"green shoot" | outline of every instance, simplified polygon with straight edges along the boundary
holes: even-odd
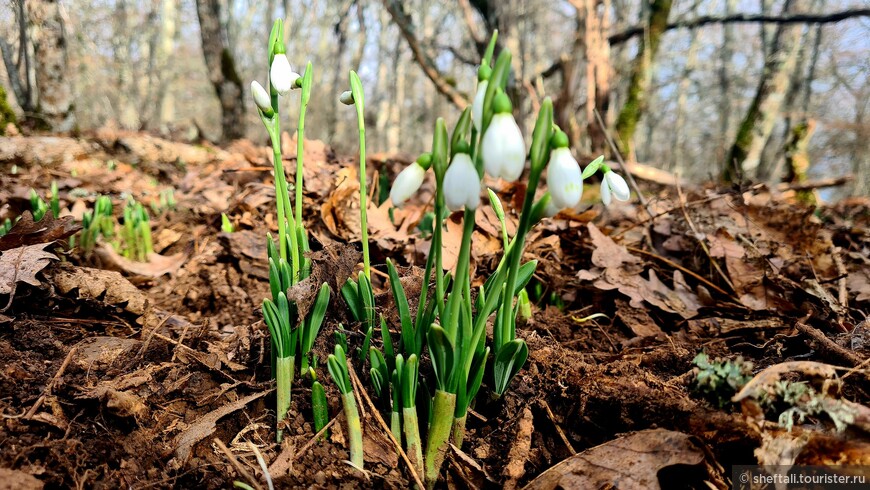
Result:
[[[221,213],[221,228],[222,232],[227,233],[234,233],[234,227],[232,223],[226,213]]]
[[[328,368],[331,376],[341,392],[344,411],[348,424],[350,455],[350,460],[353,465],[360,469],[364,467],[362,436],[362,427],[350,377],[347,365],[347,361],[344,350],[340,345],[336,345],[334,354],[329,355]]]

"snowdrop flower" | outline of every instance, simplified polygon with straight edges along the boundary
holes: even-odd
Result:
[[[294,72],[285,54],[280,53],[275,55],[270,70],[270,81],[275,90],[281,95],[286,95],[292,89],[296,87],[297,79],[301,78],[298,73]]]
[[[265,114],[270,114],[273,110],[271,104],[271,98],[262,85],[257,81],[251,81],[251,92],[254,100],[259,109]]]
[[[425,154],[401,171],[396,178],[390,190],[390,197],[393,204],[396,208],[401,208],[408,199],[418,191],[424,179],[428,167],[431,162],[431,155]]]
[[[611,203],[611,196],[620,201],[627,201],[630,197],[630,190],[624,178],[609,169],[605,166],[604,174],[601,184],[601,198],[606,207]]]
[[[559,207],[555,205],[551,195],[551,199],[547,203],[544,213],[545,216],[551,218],[557,215],[563,208]]]
[[[345,105],[352,105],[354,104],[354,100],[353,95],[351,91],[345,91],[340,94],[339,99],[340,102]]]
[[[521,131],[512,115],[512,107],[508,96],[501,91],[494,97],[492,105],[494,114],[483,138],[481,145],[482,156],[486,172],[494,177],[498,177],[511,182],[516,181],[522,173],[525,163],[526,150]]]
[[[583,188],[583,181],[579,164],[569,151],[567,134],[559,130],[553,137],[553,149],[550,155],[547,174],[547,181],[548,189],[551,195],[551,204],[560,210],[575,207],[581,200]]]
[[[445,203],[451,211],[459,210],[464,206],[468,209],[476,209],[480,202],[480,193],[481,189],[480,178],[474,165],[469,155],[463,152],[455,154],[444,176],[443,184]]]

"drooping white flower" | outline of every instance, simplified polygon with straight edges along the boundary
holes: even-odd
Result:
[[[483,80],[478,82],[477,87],[477,91],[473,100],[472,109],[472,120],[475,128],[480,132],[482,125],[483,113],[483,109],[486,92],[488,85],[488,80]]]
[[[251,81],[251,92],[254,100],[259,109],[265,113],[272,111],[271,99],[268,93],[262,85],[257,81]]]
[[[480,194],[481,186],[479,176],[469,155],[465,153],[457,153],[454,157],[444,176],[443,183],[445,202],[449,210],[454,211],[461,209],[464,205],[467,209],[476,209],[480,202]]]
[[[414,162],[401,171],[396,178],[390,190],[390,197],[394,206],[400,208],[412,195],[418,191],[425,177],[426,170],[418,163]]]
[[[345,91],[341,93],[339,97],[339,101],[343,104],[348,105],[353,105],[354,103],[353,95],[351,91]]]
[[[544,213],[545,216],[551,218],[557,215],[563,208],[559,207],[555,205],[551,195],[551,199],[547,203]]]
[[[281,53],[275,55],[270,70],[270,82],[276,91],[283,96],[295,87],[297,80],[300,76],[298,73],[294,72],[285,54]]]
[[[581,200],[583,189],[583,183],[580,166],[567,147],[555,148],[551,153],[547,173],[547,181],[548,189],[551,195],[551,203],[559,209],[574,208]]]
[[[620,201],[628,201],[630,197],[630,190],[626,182],[623,177],[608,169],[604,174],[601,185],[601,197],[602,201],[607,207],[611,202],[611,196]]]
[[[520,129],[511,113],[496,113],[492,118],[489,126],[483,138],[481,150],[486,172],[494,177],[499,177],[510,182],[516,181],[522,173],[525,165],[526,150]]]

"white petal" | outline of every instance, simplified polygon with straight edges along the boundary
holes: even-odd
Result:
[[[271,104],[271,99],[269,95],[261,84],[257,81],[251,81],[251,90],[253,98],[257,106],[264,112],[268,111],[272,109]]]
[[[285,54],[276,54],[270,69],[270,82],[275,89],[280,95],[284,95],[292,89],[299,75],[293,72],[292,68]]]
[[[390,192],[390,197],[394,206],[401,207],[421,186],[425,176],[425,170],[418,163],[414,162],[399,173],[392,186]]]
[[[476,94],[473,101],[472,108],[472,120],[475,127],[479,132],[482,126],[483,108],[488,81],[484,80],[478,82]]]
[[[475,209],[480,201],[480,180],[469,155],[460,153],[453,157],[453,160],[445,174],[443,183],[445,202],[447,206],[452,212],[461,209],[466,206],[470,209]]]
[[[547,172],[547,181],[548,189],[551,195],[551,202],[560,209],[573,208],[578,204],[582,195],[583,187],[580,167],[568,148],[559,148],[552,151]]]
[[[482,156],[486,172],[495,177],[500,177],[508,181],[514,181],[518,179],[525,166],[525,147],[520,129],[511,114],[501,113],[493,116],[482,142]]]
[[[602,179],[600,191],[601,199],[605,206],[609,206],[611,202],[611,192],[606,178]]]
[[[349,105],[353,105],[354,101],[353,96],[351,91],[345,91],[340,94],[339,100],[342,104]]]
[[[612,171],[605,173],[604,180],[607,181],[615,199],[622,201],[628,201],[630,197],[630,190],[624,178]]]

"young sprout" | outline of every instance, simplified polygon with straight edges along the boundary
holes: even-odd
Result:
[[[29,196],[33,218],[35,222],[40,221],[44,216],[48,210],[48,206],[45,202],[37,193],[34,189],[31,189],[30,196]]]
[[[221,228],[222,232],[227,233],[234,233],[234,226],[229,218],[226,213],[221,213]]]
[[[59,194],[57,182],[53,180],[51,184],[51,194],[50,207],[55,218],[59,217],[60,213]]]
[[[364,469],[362,438],[362,427],[350,377],[345,352],[341,345],[336,345],[334,354],[329,355],[328,362],[328,369],[341,394],[344,411],[348,425],[350,456],[351,463],[359,469]]]

